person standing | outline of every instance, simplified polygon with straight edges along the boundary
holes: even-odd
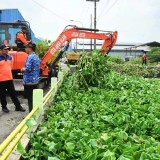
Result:
[[[15,111],[20,111],[25,112],[25,109],[21,106],[19,101],[16,95],[15,86],[14,88],[12,73],[13,60],[12,56],[8,54],[9,49],[10,48],[3,44],[1,44],[0,47],[0,98],[2,107],[2,111],[8,113],[9,111],[9,109],[7,107],[6,94],[6,90],[7,90],[15,106]]]
[[[142,66],[143,64],[147,65],[147,56],[145,50],[142,55]]]
[[[33,109],[33,89],[37,89],[38,88],[39,78],[40,66],[40,62],[39,58],[36,54],[35,52],[36,48],[36,44],[30,42],[30,43],[27,44],[25,50],[28,55],[28,57],[25,63],[25,67],[20,70],[23,72],[23,79],[25,94],[28,100],[29,112]]]
[[[27,40],[26,32],[27,34],[27,28],[24,26],[22,26],[21,31],[18,32],[15,37],[15,43],[16,43],[19,50],[20,51],[25,51],[25,45],[29,43],[31,41]]]

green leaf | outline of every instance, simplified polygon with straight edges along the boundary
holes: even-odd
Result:
[[[24,155],[22,154],[26,154],[26,151],[23,146],[21,142],[22,141],[19,141],[17,146],[17,150],[20,154]]]
[[[96,139],[92,139],[91,138],[90,143],[92,147],[97,147],[98,146],[97,141]]]
[[[59,158],[55,157],[48,157],[48,160],[61,160]]]
[[[27,119],[26,124],[29,128],[34,128],[32,127],[36,125],[36,120],[35,122],[34,118],[29,118],[31,119]]]
[[[49,144],[49,151],[54,152],[55,151],[55,147],[56,143],[52,142]]]
[[[119,157],[118,160],[132,160],[128,158],[127,158],[122,155],[122,156]]]
[[[150,160],[151,158],[149,154],[142,152],[142,153],[139,160]]]
[[[46,134],[48,130],[47,131],[47,127],[45,127],[41,128],[41,129],[37,131],[37,135],[40,136],[41,134],[41,136]]]
[[[102,138],[105,142],[107,144],[111,143],[113,140],[112,136],[110,136],[106,133],[103,133],[101,136],[101,140]]]
[[[87,159],[90,160],[97,160],[97,152],[93,152],[95,153],[91,153],[88,157]]]
[[[102,160],[116,160],[115,153],[110,151],[109,149],[107,152],[105,152],[103,157]]]
[[[75,147],[75,145],[73,143],[69,142],[67,143],[66,144],[66,149],[68,152],[72,152]]]

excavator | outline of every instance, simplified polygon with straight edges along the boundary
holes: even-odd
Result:
[[[63,49],[61,49],[58,55],[55,59],[52,64],[52,69],[55,69],[55,65],[54,64],[60,59],[62,55],[68,47],[71,40],[74,39],[80,38],[83,39],[95,39],[102,40],[104,41],[102,45],[101,50],[102,56],[104,56],[109,53],[109,52],[114,46],[117,40],[118,32],[116,31],[105,31],[97,29],[85,28],[81,28],[76,26],[72,26],[70,25],[66,27],[65,28],[62,33],[61,33],[57,39],[51,46],[41,61],[40,66],[41,71],[42,75],[47,76],[48,76],[49,72],[49,70],[51,71],[48,66],[47,63],[57,51],[58,50],[63,46],[64,46]]]
[[[53,76],[53,72],[57,67],[57,63],[67,49],[72,39],[78,39],[76,38],[87,39],[95,39],[102,40],[104,41],[101,50],[103,56],[109,53],[109,51],[113,48],[115,44],[117,39],[118,33],[117,31],[104,31],[96,29],[86,28],[82,28],[75,26],[68,25],[59,36],[56,41],[52,44],[47,52],[42,59],[40,64],[41,76],[48,78],[49,76]],[[8,52],[13,56],[14,60],[13,69],[13,77],[16,79],[19,75],[22,76],[22,74],[20,71],[22,67],[23,69],[27,56],[26,52],[18,51],[15,43],[14,42],[14,38],[16,34],[21,28],[22,26],[26,26],[28,29],[27,39],[31,41],[31,32],[29,24],[27,21],[17,21],[13,23],[1,22],[0,23],[0,43],[5,43],[5,44],[10,46],[11,48],[12,49]],[[48,62],[54,57],[55,57],[53,61],[52,60],[52,65],[48,65]],[[56,56],[57,51],[59,51],[57,55]]]

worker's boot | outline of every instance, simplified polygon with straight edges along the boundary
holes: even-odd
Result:
[[[9,109],[6,107],[2,107],[2,111],[6,113],[9,113]]]
[[[27,110],[25,109],[21,106],[17,108],[16,107],[15,111],[19,111],[24,112]]]

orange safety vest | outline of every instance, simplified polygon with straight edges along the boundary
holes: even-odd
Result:
[[[7,54],[5,58],[1,53],[0,55],[0,82],[10,80],[14,79],[13,78],[12,74],[13,60],[12,56],[8,55]]]
[[[17,43],[19,41],[24,44],[28,44],[29,42],[26,37],[26,34],[25,34],[21,31],[17,33],[15,37],[15,43]]]

